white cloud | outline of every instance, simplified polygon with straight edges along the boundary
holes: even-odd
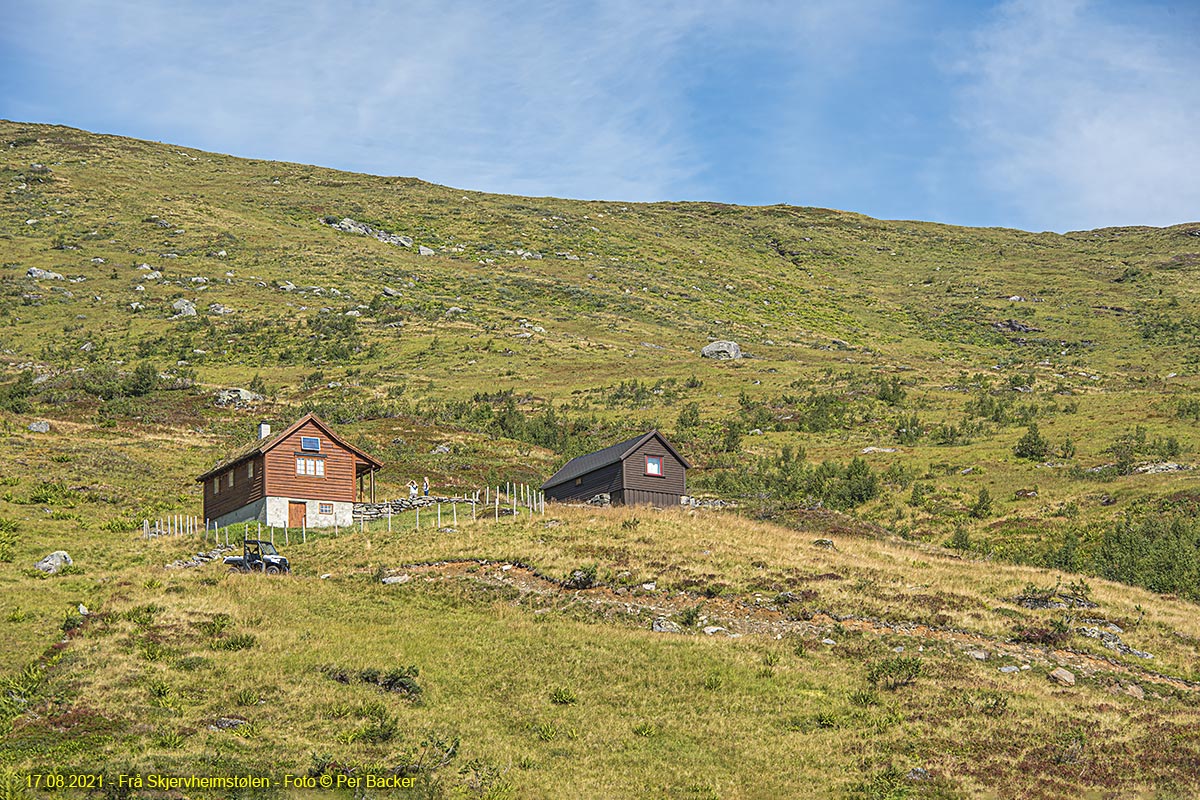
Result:
[[[959,65],[966,77],[959,120],[975,138],[986,183],[1000,193],[1029,226],[1061,230],[1137,224],[1168,225],[1200,219],[1200,93],[1197,89],[1200,61],[1194,17],[1171,21],[1166,12],[1152,8],[1137,9],[1137,27],[1119,18],[1116,10],[1079,0],[1018,0],[1005,4],[972,43],[975,48]]]
[[[309,162],[379,173],[405,174],[456,186],[514,193],[639,200],[720,195],[713,181],[715,150],[693,118],[698,95],[706,100],[716,70],[745,68],[767,52],[789,68],[791,75],[760,75],[761,80],[792,80],[809,65],[809,80],[852,59],[866,31],[879,32],[879,10],[895,0],[823,0],[798,4],[759,0],[607,0],[591,3],[418,0],[338,3],[261,0],[251,3],[64,0],[30,13],[21,23],[52,35],[30,37],[34,61],[55,66],[58,114],[37,109],[41,118],[86,125],[86,119],[119,121],[118,132],[244,155]],[[720,72],[711,103],[728,103],[729,78]]]

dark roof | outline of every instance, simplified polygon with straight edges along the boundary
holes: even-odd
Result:
[[[348,443],[334,433],[326,422],[310,412],[283,430],[268,437],[254,441],[219,462],[212,468],[198,477],[196,482],[201,482],[214,475],[251,458],[269,451],[305,424],[310,421],[320,429],[336,444],[352,452],[376,469],[382,468],[383,464],[360,449]]]
[[[691,466],[665,439],[657,430],[652,430],[644,434],[591,453],[579,456],[571,460],[540,486],[543,490],[564,483],[591,472],[621,461],[651,438],[657,438],[671,454],[687,468]]]

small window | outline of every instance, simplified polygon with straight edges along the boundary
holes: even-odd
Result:
[[[320,439],[317,437],[301,437],[301,448],[305,451],[320,452]]]
[[[663,456],[646,456],[646,463],[645,474],[649,476],[663,477]]]
[[[233,487],[234,483],[234,476],[235,470],[231,469],[227,474],[227,481],[229,487]]]
[[[220,487],[220,476],[213,478],[212,485],[212,491],[214,496],[219,495]]]
[[[319,503],[319,513],[324,515],[333,514],[333,503]]]
[[[254,476],[254,462],[250,461],[247,465],[247,479],[252,480]]]
[[[575,486],[581,486],[582,482],[582,478],[576,478],[575,481]]]
[[[296,474],[301,475],[323,477],[325,473],[323,459],[301,458],[296,458]]]

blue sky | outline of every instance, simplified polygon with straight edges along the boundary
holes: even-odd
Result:
[[[49,122],[244,156],[300,162],[383,175],[405,175],[466,189],[518,194],[635,201],[694,200],[831,207],[887,218],[1062,231],[1116,225],[1166,225],[1200,220],[1200,3],[1057,0],[1004,2],[865,0],[606,0],[600,1],[395,0],[391,2],[35,0],[8,4],[0,34],[0,118]]]

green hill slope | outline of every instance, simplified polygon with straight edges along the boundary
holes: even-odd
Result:
[[[1068,791],[1195,792],[1181,765],[1196,755],[1176,733],[1193,722],[1200,653],[1188,615],[1200,593],[1197,492],[1200,224],[1049,234],[888,221],[824,209],[688,203],[642,204],[501,196],[299,165],[248,160],[51,126],[0,122],[0,417],[8,459],[0,469],[0,580],[5,588],[1,660],[11,664],[0,765],[82,767],[89,748],[141,771],[203,772],[217,758],[232,769],[337,772],[336,764],[383,770],[420,758],[422,731],[462,737],[464,751],[438,779],[446,796],[568,796],[567,782],[589,795],[768,797],[773,785],[876,796],[976,796],[999,784],[1047,798]],[[689,489],[738,502],[741,511],[707,516],[564,512],[553,530],[536,521],[438,536],[380,529],[302,545],[298,581],[251,586],[197,570],[164,579],[161,566],[199,543],[136,541],[141,519],[201,512],[194,476],[250,438],[253,421],[287,422],[312,409],[386,463],[379,490],[386,497],[423,474],[448,495],[513,480],[536,484],[568,458],[655,425],[695,461]],[[590,564],[630,620],[541,584],[480,580],[475,570],[415,577],[408,595],[381,595],[376,578],[399,563],[502,559],[556,580]],[[927,670],[910,694],[868,696],[865,671],[906,645],[906,626],[918,626]],[[1080,580],[1091,575],[1102,610],[1031,613],[1012,598]],[[692,620],[699,603],[738,638],[665,639],[644,629],[655,614]],[[416,707],[352,676],[420,665],[428,705]],[[1033,670],[1038,682],[965,666],[951,631]],[[1111,621],[1158,660],[1146,665],[1080,633]],[[606,685],[555,641],[615,671],[627,652],[644,652],[641,674]],[[495,647],[549,666],[480,683]],[[76,554],[82,572],[42,581],[27,568],[58,547]],[[239,692],[250,735],[208,730]],[[319,626],[290,624],[285,608],[308,620],[350,609],[328,645]],[[399,615],[422,620],[376,649],[367,633]],[[266,396],[246,407],[217,406],[214,391],[238,385]],[[1060,662],[1086,676],[1078,690],[1053,689],[1044,676]],[[699,353],[712,340],[735,340],[748,357],[715,362]],[[258,637],[240,663],[213,624]],[[447,724],[511,692],[516,700],[448,733]],[[80,601],[107,616],[67,625],[70,641],[51,650]],[[764,714],[778,738],[766,751],[753,743]],[[810,554],[813,537],[833,537],[840,551]],[[842,576],[809,598],[807,582],[827,573]],[[852,633],[851,653],[815,643]],[[842,751],[846,731],[879,744]],[[786,590],[807,599],[789,612],[775,597]],[[713,749],[727,713],[731,750]],[[628,600],[648,580],[665,596]],[[903,777],[916,766],[935,774],[930,783]],[[363,658],[337,664],[343,641]],[[647,700],[684,687],[663,707]],[[1033,728],[1038,744],[1012,744]]]

